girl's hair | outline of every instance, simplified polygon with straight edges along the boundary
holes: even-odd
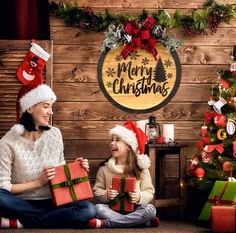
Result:
[[[133,176],[137,178],[138,179],[140,179],[141,175],[142,169],[139,168],[137,164],[137,158],[131,148],[130,151],[130,152],[127,158],[127,165],[125,169],[124,170],[124,175],[129,176]],[[111,156],[104,161],[99,164],[99,166],[104,166],[109,160],[112,156]]]
[[[127,158],[127,165],[124,170],[124,175],[130,176],[134,176],[138,179],[139,179],[141,175],[142,169],[139,168],[137,164],[137,158],[133,151],[132,150],[131,148],[130,151],[130,152]]]
[[[22,115],[20,119],[19,123],[23,125],[24,127],[28,132],[37,131],[36,126],[35,128],[35,123],[31,114],[26,111],[22,114]],[[48,126],[39,126],[40,129],[44,130],[48,130],[51,128]]]

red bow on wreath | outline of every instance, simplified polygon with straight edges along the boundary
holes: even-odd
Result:
[[[156,43],[156,39],[152,36],[151,29],[155,26],[156,22],[156,20],[151,17],[147,17],[142,24],[141,28],[139,28],[137,20],[132,20],[128,23],[127,24],[125,28],[125,32],[132,36],[132,37],[131,41],[127,44],[125,45],[120,54],[124,59],[132,52],[137,51],[135,50],[139,47],[146,50],[151,52],[156,60],[157,60],[156,55],[157,57],[157,51],[155,47]]]

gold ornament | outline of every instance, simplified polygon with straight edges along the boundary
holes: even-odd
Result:
[[[223,140],[227,138],[226,132],[225,129],[219,129],[217,132],[217,137],[219,140]]]

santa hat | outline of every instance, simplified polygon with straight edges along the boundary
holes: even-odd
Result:
[[[120,139],[130,146],[133,151],[137,157],[137,161],[138,165],[141,169],[145,169],[150,167],[150,161],[149,157],[145,154],[144,155],[145,145],[146,143],[148,138],[146,134],[131,121],[127,121],[123,126],[118,125],[113,128],[109,131],[109,135],[116,135],[120,137]]]
[[[19,124],[21,113],[24,113],[28,108],[33,106],[37,104],[38,103],[45,101],[50,101],[48,100],[55,102],[56,100],[56,96],[52,89],[47,85],[45,84],[29,84],[24,86],[20,89],[20,90],[17,97],[16,109],[17,117],[17,122],[18,124],[13,126],[14,131],[19,134],[22,134],[24,131],[24,126],[20,124]]]

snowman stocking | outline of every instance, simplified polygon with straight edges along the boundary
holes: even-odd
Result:
[[[26,55],[23,61],[17,70],[16,74],[19,80],[25,85],[30,84],[28,83],[35,84],[43,83],[43,81],[42,74],[44,66],[51,55],[47,53],[47,52],[34,42],[30,43],[32,45],[29,52]]]

